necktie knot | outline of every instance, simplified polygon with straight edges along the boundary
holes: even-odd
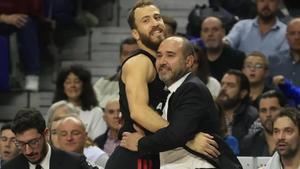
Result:
[[[37,164],[35,168],[36,169],[42,169],[41,165],[39,164]]]

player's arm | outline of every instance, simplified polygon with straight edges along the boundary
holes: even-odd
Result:
[[[149,101],[148,84],[150,82],[154,79],[156,75],[156,71],[150,59],[143,55],[141,56],[134,57],[126,61],[122,68],[122,74],[121,78],[125,84],[125,88],[129,107],[130,115],[134,121],[148,130],[154,132],[164,127],[168,126],[168,122],[164,119],[148,105]]]

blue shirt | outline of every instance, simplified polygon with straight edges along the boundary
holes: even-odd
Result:
[[[273,76],[280,75],[282,75],[287,79],[291,80],[295,85],[300,86],[300,62],[298,61],[299,62],[294,61],[291,55],[290,50],[285,50],[273,56],[269,57],[270,74]]]
[[[225,38],[233,48],[240,50],[248,54],[254,51],[258,51],[264,53],[268,57],[272,55],[276,54],[280,51],[285,50],[289,48],[285,35],[286,35],[286,25],[277,19],[275,24],[266,34],[261,34],[258,22],[258,18],[250,19],[242,20],[235,24],[229,33]]]

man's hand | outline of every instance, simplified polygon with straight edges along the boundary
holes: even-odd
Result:
[[[138,126],[134,125],[134,127],[137,132],[132,133],[128,132],[124,132],[122,135],[122,139],[120,143],[120,146],[128,149],[132,151],[138,151],[138,141],[145,135],[142,129],[141,130]]]
[[[194,139],[186,143],[186,147],[187,146],[191,149],[197,152],[205,155],[211,158],[217,158],[220,154],[220,152],[218,150],[218,144],[213,140],[213,136],[210,135],[205,133],[200,132],[200,133],[197,134]]]
[[[4,22],[4,23],[16,26],[17,28],[21,28],[22,27],[26,24],[28,16],[24,14],[12,14],[8,15],[2,15],[1,20],[2,18],[2,22]]]

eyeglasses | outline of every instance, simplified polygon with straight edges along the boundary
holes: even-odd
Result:
[[[32,149],[34,149],[38,147],[40,142],[39,142],[43,135],[40,135],[40,136],[31,140],[27,142],[23,142],[21,141],[15,140],[16,147],[20,150],[24,150],[26,149],[26,145],[27,145]]]
[[[247,64],[246,63],[245,68],[250,69],[256,69],[254,70],[259,69],[264,69],[264,65],[262,64]]]

